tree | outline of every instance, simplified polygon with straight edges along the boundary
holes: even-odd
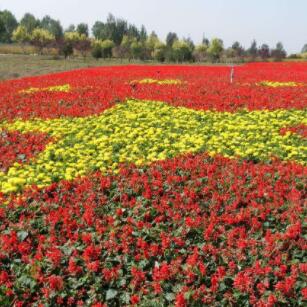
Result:
[[[100,40],[96,40],[92,42],[91,51],[92,56],[96,59],[102,58],[102,49],[101,44],[102,46],[102,41]]]
[[[108,39],[101,42],[101,47],[102,57],[105,58],[111,58],[112,56],[112,49],[113,49],[115,45],[114,42]]]
[[[130,62],[131,56],[131,42],[128,36],[126,35],[125,34],[120,45],[120,49],[118,51],[119,56],[122,58],[128,58]]]
[[[306,53],[307,51],[307,42],[303,47],[301,53]]]
[[[12,37],[13,31],[17,28],[18,24],[18,23],[15,17],[10,11],[6,10],[2,11],[0,11],[0,42],[9,43],[12,41]]]
[[[174,32],[169,32],[167,35],[166,39],[166,43],[167,47],[171,48],[172,47],[174,42],[179,39],[178,38],[178,37],[176,33]]]
[[[181,62],[186,61],[191,59],[192,51],[188,43],[184,41],[176,40],[178,41],[175,41],[172,47],[174,56],[174,60],[177,62]]]
[[[59,49],[60,54],[63,54],[66,60],[69,56],[73,55],[73,47],[71,43],[71,42],[66,41],[63,38],[59,40],[57,44]]]
[[[212,41],[211,41],[207,52],[212,61],[216,61],[220,60],[221,55],[224,49],[223,45],[223,41],[222,40],[217,38],[213,38]]]
[[[24,44],[30,41],[30,35],[27,31],[25,27],[20,25],[14,31],[12,35],[12,40],[20,44]]]
[[[210,43],[209,39],[208,39],[204,36],[203,35],[202,44],[207,46],[208,48]]]
[[[266,44],[262,44],[258,52],[260,57],[261,57],[262,60],[267,60],[270,56],[270,49],[268,45]]]
[[[128,26],[127,35],[131,38],[137,38],[135,39],[140,40],[140,33],[138,29],[135,25],[130,25]]]
[[[5,27],[3,22],[0,18],[0,43],[1,41],[1,37],[4,36],[5,31]]]
[[[53,34],[52,34],[48,31],[44,29],[38,28],[35,28],[30,36],[30,43],[37,48],[39,53],[42,54],[43,48],[47,47],[51,42],[55,40],[55,38]]]
[[[287,54],[284,48],[282,43],[280,42],[279,41],[276,45],[275,50],[274,48],[271,52],[271,55],[274,59],[276,61],[280,61],[285,58]]]
[[[233,43],[231,47],[234,51],[234,56],[237,57],[241,57],[243,56],[245,51],[244,49],[238,41],[237,41]]]
[[[92,32],[96,40],[102,40],[107,38],[107,35],[105,25],[103,22],[97,21],[96,21],[93,26],[92,28]]]
[[[77,25],[76,31],[81,35],[85,35],[87,38],[89,35],[89,29],[87,24],[85,23],[81,23]]]
[[[255,59],[257,57],[258,53],[257,43],[256,40],[253,40],[250,47],[247,51],[247,54],[253,59]]]
[[[153,58],[158,61],[160,62],[164,62],[166,57],[166,51],[167,47],[164,43],[160,42],[157,42],[154,48],[153,54]]]
[[[128,28],[127,21],[126,21],[122,19],[116,19],[113,14],[109,14],[107,18],[107,20],[100,32],[105,37],[101,37],[101,39],[109,39],[113,41],[116,45],[120,45],[122,41],[124,35],[127,35]]]
[[[83,57],[85,58],[87,54],[91,47],[91,42],[89,38],[84,34],[81,34],[75,31],[76,32],[66,32],[64,35],[64,40],[67,45],[71,45],[72,48],[80,52]]]
[[[72,25],[69,25],[67,29],[65,29],[65,32],[75,32],[76,30],[76,28],[74,24],[70,24]]]
[[[35,28],[39,27],[40,23],[38,19],[35,18],[32,14],[28,13],[26,13],[23,17],[20,22],[20,25],[25,27],[26,31],[30,34],[32,33]]]
[[[63,29],[61,25],[60,21],[53,19],[49,16],[47,15],[45,16],[44,16],[40,23],[40,27],[50,32],[55,38],[57,40],[63,37]]]
[[[117,45],[121,44],[124,35],[127,35],[127,31],[128,27],[127,21],[120,18],[115,19],[115,17],[111,14],[109,14],[107,21],[107,28],[109,33],[109,37],[108,38],[114,42]]]
[[[184,38],[183,41],[187,43],[192,53],[194,51],[195,47],[195,45],[193,41],[189,36],[188,38]]]
[[[133,59],[140,59],[142,55],[143,47],[141,42],[140,42],[136,40],[138,39],[134,38],[131,43],[130,47],[131,53]]]
[[[147,36],[147,31],[144,25],[141,26],[140,35],[140,40],[141,42],[145,42],[147,40],[148,34]]]
[[[127,21],[126,21],[122,19],[117,19],[111,14],[109,14],[106,23],[104,23],[100,21],[96,21],[93,27],[92,28],[92,32],[95,38],[100,40],[104,40],[108,39],[112,40],[115,43],[116,47],[120,45],[123,39],[124,35],[128,35],[128,26]],[[134,30],[133,26],[129,28],[131,32],[136,31]]]
[[[205,60],[207,56],[208,45],[204,44],[201,44],[196,46],[194,51],[193,52],[193,56],[195,60],[195,61],[200,62],[205,61]]]
[[[62,48],[65,58],[73,54],[73,51],[80,39],[80,35],[78,32],[74,31],[72,32],[65,32],[64,34],[64,38]]]
[[[156,33],[153,30],[147,39],[145,44],[146,48],[147,57],[152,58],[153,58],[153,54],[156,44],[160,42],[160,41]]]

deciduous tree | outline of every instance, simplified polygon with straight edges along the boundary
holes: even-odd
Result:
[[[2,11],[0,11],[0,42],[9,43],[12,41],[12,37],[13,31],[17,28],[18,24],[18,23],[15,17],[10,11],[6,10]]]

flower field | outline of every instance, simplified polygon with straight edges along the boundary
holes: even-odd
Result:
[[[234,83],[229,82],[230,67],[207,66],[128,66],[92,68],[36,77],[0,82],[0,306],[131,306],[304,306],[307,302],[306,211],[307,139],[307,65],[303,63],[256,63],[236,67]]]

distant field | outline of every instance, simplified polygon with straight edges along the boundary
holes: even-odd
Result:
[[[125,64],[129,62],[124,60],[122,61],[113,59],[111,60],[96,60],[91,57],[85,59],[81,58],[76,58],[66,59],[62,58],[58,59],[51,56],[25,55],[0,54],[0,80],[13,79],[22,77],[27,76],[32,76],[70,70],[87,67],[114,65]]]
[[[122,60],[116,59],[101,59],[97,60],[90,56],[85,58],[81,57],[74,57],[66,60],[62,57],[50,55],[17,54],[19,53],[11,54],[5,52],[12,50],[10,49],[6,50],[1,44],[0,53],[0,80],[14,79],[29,76],[33,76],[71,70],[80,68],[127,64],[146,64],[151,65],[155,64],[162,65],[164,64],[151,61],[146,62],[138,60],[129,61],[126,59]],[[183,64],[212,66],[229,65],[229,63],[185,63]],[[30,52],[32,48],[28,46],[26,52]],[[296,60],[285,60],[291,62],[299,62]],[[18,51],[15,47],[14,52]]]
[[[62,57],[58,57],[49,55],[34,55],[12,54],[0,54],[0,80],[14,79],[27,76],[33,76],[71,70],[80,68],[91,67],[115,65],[130,64],[146,64],[151,65],[155,64],[162,65],[164,64],[151,61],[146,62],[138,60],[129,61],[126,59],[121,60],[117,59],[101,59],[97,60],[90,56],[86,57],[85,59],[81,57],[74,57],[66,60]],[[206,66],[225,65],[225,63],[215,64],[205,63]],[[196,63],[194,65],[200,65],[202,64]]]

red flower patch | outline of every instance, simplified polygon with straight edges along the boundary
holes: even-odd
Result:
[[[44,150],[46,145],[52,140],[48,135],[41,133],[35,133],[37,134],[29,133],[23,134],[17,131],[9,132],[4,130],[0,130],[0,171],[6,172],[9,167],[15,162],[21,163],[25,163],[27,162],[36,155]]]
[[[296,133],[297,134],[303,137],[303,138],[307,138],[307,125],[302,124],[292,127],[286,127],[281,129],[280,133],[283,135],[284,135],[288,132]]]

